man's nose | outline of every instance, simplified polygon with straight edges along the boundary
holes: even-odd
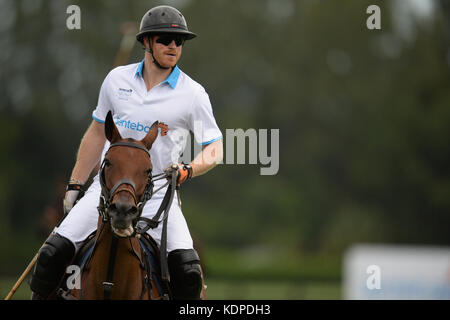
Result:
[[[177,47],[175,41],[176,40],[172,40],[169,44],[168,47],[171,48],[176,48]]]

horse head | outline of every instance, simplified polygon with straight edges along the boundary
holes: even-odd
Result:
[[[122,138],[113,120],[111,112],[108,112],[105,122],[105,133],[106,137],[110,142],[110,147],[105,156],[100,171],[100,179],[102,187],[102,195],[104,207],[104,220],[110,220],[111,226],[115,234],[121,237],[127,237],[133,235],[134,231],[133,221],[140,217],[144,204],[151,196],[153,187],[152,178],[152,165],[149,151],[158,134],[158,121],[155,121],[150,128],[146,136],[141,141],[129,138]]]

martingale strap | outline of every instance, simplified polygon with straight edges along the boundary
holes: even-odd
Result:
[[[116,257],[118,244],[118,238],[115,236],[113,236],[111,241],[110,248],[109,260],[108,264],[107,277],[106,281],[103,282],[104,296],[104,300],[111,300],[112,290],[114,286],[113,280],[115,264]]]

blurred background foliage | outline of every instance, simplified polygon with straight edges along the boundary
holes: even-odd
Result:
[[[275,176],[261,176],[260,165],[220,165],[206,175],[183,186],[184,211],[212,284],[213,297],[262,297],[257,295],[241,296],[243,289],[223,294],[246,281],[286,281],[305,285],[257,288],[258,292],[271,292],[264,298],[340,298],[341,254],[354,243],[404,243],[448,245],[450,218],[450,5],[444,0],[341,1],[309,0],[232,0],[112,1],[0,0],[0,227],[0,277],[14,277],[20,274],[48,234],[52,219],[60,213],[65,183],[71,173],[80,139],[91,121],[101,83],[112,67],[122,38],[121,27],[125,21],[138,23],[145,12],[155,5],[168,4],[179,8],[187,18],[189,28],[200,36],[185,44],[180,68],[203,85],[209,93],[217,122],[224,134],[226,129],[280,129],[280,168]],[[68,30],[66,9],[71,3],[81,7],[81,30]],[[368,30],[366,8],[375,3],[381,8],[381,30]],[[135,44],[128,62],[141,61],[143,54],[141,47]],[[310,281],[326,281],[325,289],[307,289]],[[275,293],[278,289],[288,293],[280,296]]]

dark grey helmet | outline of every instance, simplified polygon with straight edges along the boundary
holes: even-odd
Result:
[[[193,39],[197,35],[194,33],[189,31],[187,25],[186,21],[183,15],[176,9],[170,6],[162,5],[153,8],[146,12],[141,21],[139,33],[136,35],[136,39],[143,44],[143,39],[144,35],[148,34],[167,33],[173,33],[182,34],[186,36],[186,40]]]

